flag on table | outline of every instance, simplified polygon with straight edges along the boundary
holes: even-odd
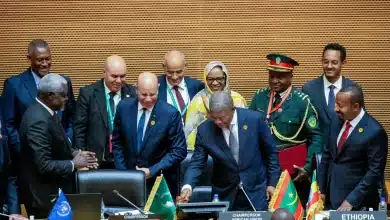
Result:
[[[73,212],[68,202],[66,197],[62,191],[63,190],[59,190],[59,195],[54,206],[53,207],[48,219],[51,220],[71,220],[73,215]]]
[[[314,220],[314,216],[325,208],[323,202],[320,197],[320,193],[317,181],[316,174],[316,169],[313,173],[311,187],[308,201],[307,206],[307,215],[306,219],[309,220]]]
[[[269,210],[274,211],[279,208],[284,208],[290,211],[294,216],[295,220],[303,220],[304,211],[298,195],[296,189],[292,180],[287,170],[282,172],[277,185],[271,200],[269,204]]]
[[[175,204],[167,184],[163,176],[162,174],[161,176],[157,177],[147,201],[144,211],[150,212],[157,215],[163,216],[165,220],[173,220],[175,219],[176,211]]]

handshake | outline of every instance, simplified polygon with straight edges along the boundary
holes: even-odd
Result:
[[[73,151],[73,157],[72,161],[74,165],[74,168],[78,170],[82,170],[97,169],[98,167],[98,161],[96,157],[94,152],[77,150],[79,151]]]

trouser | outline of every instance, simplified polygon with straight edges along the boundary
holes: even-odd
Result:
[[[230,211],[253,211],[253,209],[245,195],[243,191],[242,190],[238,190],[233,202],[232,206]]]

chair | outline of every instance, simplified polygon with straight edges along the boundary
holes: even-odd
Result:
[[[213,160],[209,155],[208,157],[207,163],[206,165],[197,187],[194,188],[193,191],[190,202],[210,202],[212,198],[212,191],[211,182],[213,174]],[[188,151],[186,158],[181,162],[180,169],[180,188],[184,185],[183,182],[184,176],[187,170],[191,160],[193,153],[193,151]]]
[[[135,205],[139,207],[145,207],[147,196],[145,175],[142,171],[128,170],[97,170],[95,171],[82,171],[76,173],[76,193],[102,193],[105,210],[109,210],[109,213],[121,211],[132,210],[136,209],[112,192],[116,190]]]

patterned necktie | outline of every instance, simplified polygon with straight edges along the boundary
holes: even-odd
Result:
[[[143,134],[145,124],[146,114],[146,108],[143,108],[142,110],[142,114],[140,118],[138,123],[137,136],[137,149],[139,153],[140,151],[142,146]]]
[[[184,109],[185,105],[185,103],[181,94],[179,90],[179,87],[178,86],[174,86],[173,88],[175,92],[176,97],[179,104],[180,109],[181,113]]]
[[[277,106],[281,101],[282,99],[279,93],[275,93],[274,98],[273,107]]]
[[[235,136],[234,137],[233,128],[234,125],[230,125],[229,143],[229,147],[231,151],[233,156],[237,163],[239,162],[239,148],[237,140]]]
[[[110,98],[109,101],[109,105],[110,111],[112,115],[111,116],[114,117],[115,115],[115,105],[114,98],[116,94],[115,92],[110,92],[109,94]],[[114,132],[111,130],[113,130],[112,126],[108,126],[110,127],[110,133]],[[111,120],[110,116],[107,116],[109,117],[109,121]]]
[[[351,125],[347,120],[345,128],[341,136],[337,146],[338,147],[338,151],[340,152],[342,148],[342,147],[346,141],[348,137],[349,132],[351,127]]]
[[[334,112],[335,106],[335,96],[334,92],[335,86],[333,85],[331,85],[327,88],[329,88],[328,101],[328,109],[330,112]]]

